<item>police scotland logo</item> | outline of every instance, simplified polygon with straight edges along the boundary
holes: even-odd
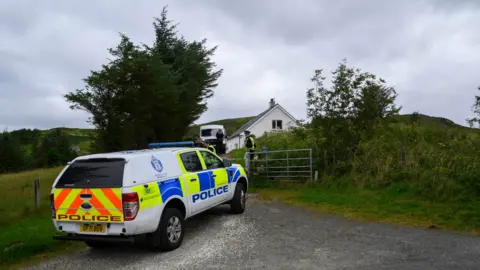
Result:
[[[153,155],[151,157],[151,162],[150,162],[153,169],[157,172],[155,175],[158,178],[162,178],[166,176],[166,173],[162,173],[163,169],[163,165],[161,161]]]
[[[161,173],[163,170],[163,166],[160,160],[158,159],[153,155],[151,157],[151,164],[153,169],[159,173]]]

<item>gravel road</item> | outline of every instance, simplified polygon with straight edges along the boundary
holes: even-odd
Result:
[[[480,238],[474,236],[414,228],[399,227],[384,224],[364,223],[348,220],[339,217],[309,212],[298,208],[270,202],[260,201],[251,196],[247,202],[247,211],[242,215],[228,215],[228,206],[218,207],[189,221],[183,244],[179,249],[168,253],[152,253],[145,250],[140,246],[120,246],[106,250],[96,251],[88,249],[76,254],[59,257],[53,260],[45,262],[31,269],[217,269],[403,269],[480,269]]]

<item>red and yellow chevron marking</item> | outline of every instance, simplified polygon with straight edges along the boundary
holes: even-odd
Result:
[[[54,190],[54,204],[56,212],[56,219],[64,221],[85,221],[108,222],[123,222],[122,193],[121,188],[88,188],[84,189],[78,188],[62,188]],[[93,207],[88,210],[81,208],[81,205],[86,202],[90,203]],[[82,194],[90,194],[92,195],[90,199],[83,199],[79,196]]]

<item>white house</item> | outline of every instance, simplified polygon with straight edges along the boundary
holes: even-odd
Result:
[[[236,131],[228,136],[227,145],[227,153],[235,149],[243,148],[245,136],[244,131],[248,130],[257,138],[262,136],[265,132],[276,131],[282,131],[287,130],[291,128],[298,127],[297,120],[281,106],[277,102],[277,105],[272,97],[270,100],[268,109],[267,109],[255,117],[250,120]]]

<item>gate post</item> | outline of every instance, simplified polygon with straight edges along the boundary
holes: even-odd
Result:
[[[250,175],[250,159],[249,152],[247,151],[244,156],[245,166],[246,171],[248,178]]]
[[[313,173],[313,169],[312,154],[312,150],[310,147],[309,153],[310,165],[309,163],[310,169],[310,179],[312,179]],[[317,178],[317,177],[318,176],[314,177]]]
[[[289,168],[290,170],[289,157],[289,152],[287,149],[286,154],[287,170],[287,178],[289,182],[290,180],[290,172]]]

